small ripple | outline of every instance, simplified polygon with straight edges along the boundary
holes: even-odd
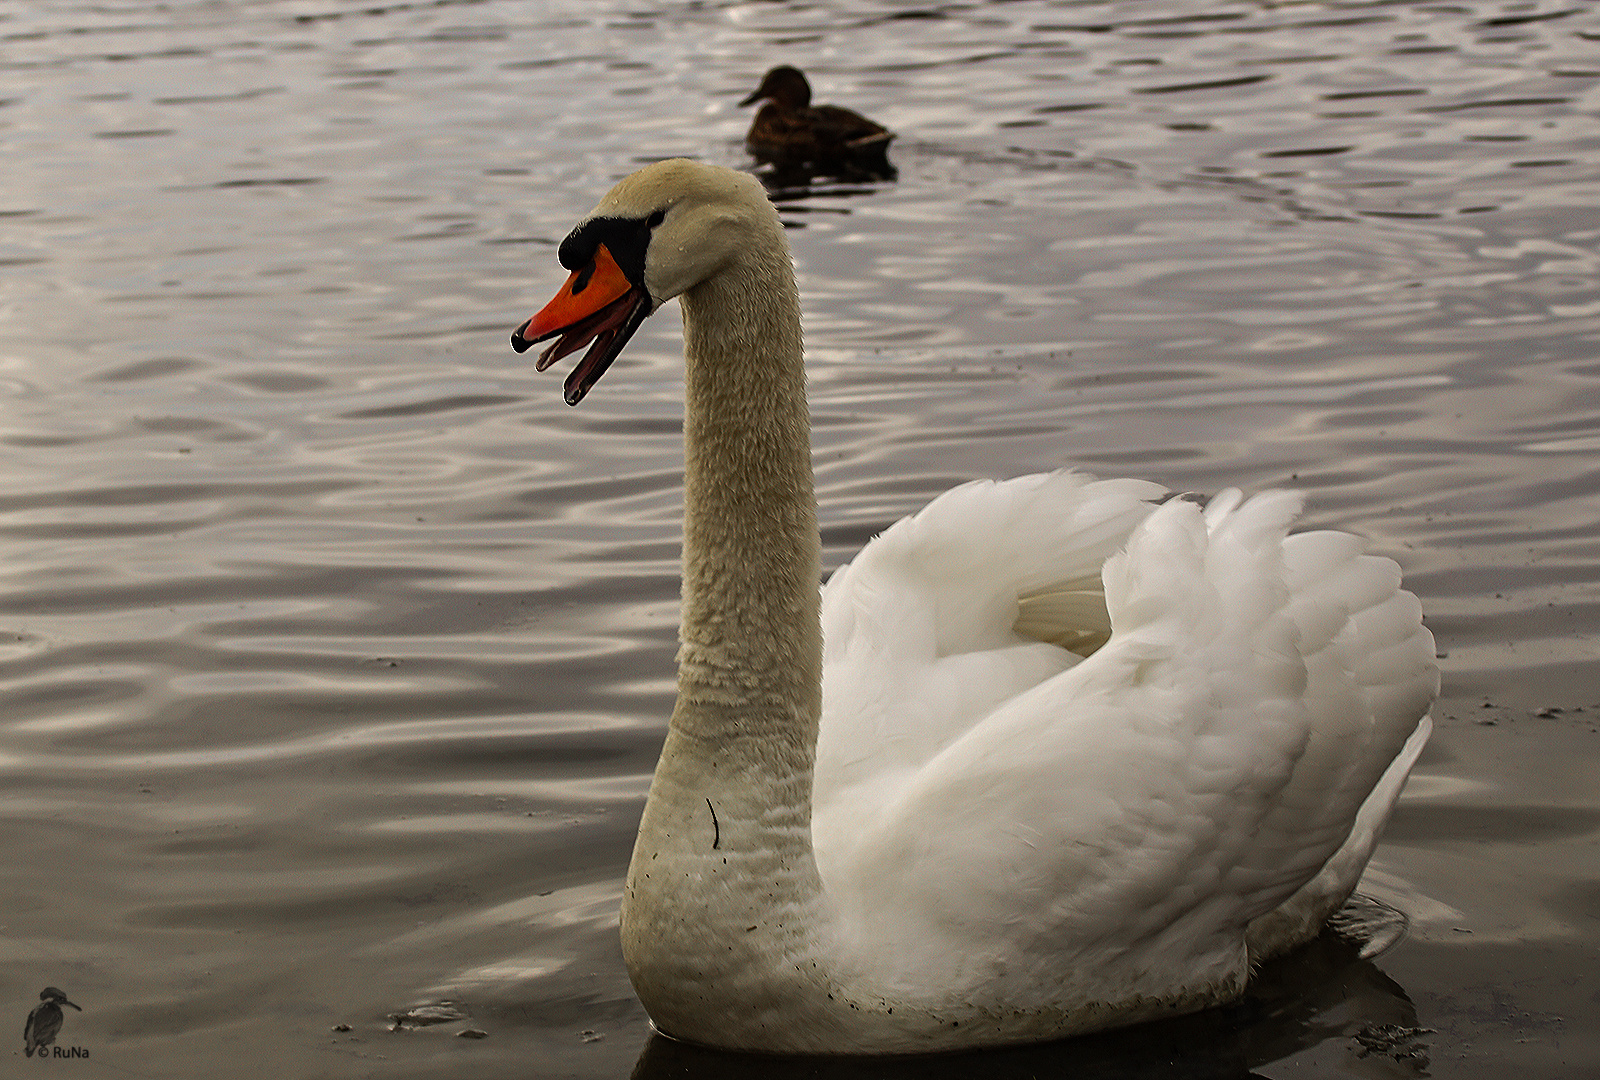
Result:
[[[87,378],[91,381],[116,383],[129,382],[142,382],[189,374],[205,367],[200,361],[182,357],[163,357],[123,364],[91,374]]]
[[[456,395],[396,405],[363,409],[336,414],[338,419],[350,420],[383,419],[429,415],[439,413],[485,408],[519,403],[526,399],[518,396],[478,394],[474,395]]]
[[[1273,78],[1272,74],[1261,73],[1257,74],[1162,85],[1150,87],[1138,88],[1133,92],[1145,94],[1173,94],[1212,90],[1233,89],[1265,82]]]

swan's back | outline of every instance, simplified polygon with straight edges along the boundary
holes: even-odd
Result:
[[[889,530],[832,579],[824,593],[825,676],[814,815],[817,861],[861,967],[897,984],[941,987],[955,999],[1046,1003],[1056,991],[1102,1005],[1138,997],[1231,996],[1248,971],[1245,929],[1307,888],[1352,835],[1358,812],[1422,720],[1438,686],[1433,643],[1392,561],[1364,555],[1356,538],[1330,531],[1286,537],[1301,498],[1279,491],[1246,501],[1225,492],[1205,510],[1145,484],[1056,474],[959,487]],[[1336,906],[1353,887],[1372,845],[1366,844],[1322,886],[1317,902]],[[1366,824],[1374,842],[1411,761],[1406,759]],[[1276,949],[1308,936],[1304,928],[1272,939]]]

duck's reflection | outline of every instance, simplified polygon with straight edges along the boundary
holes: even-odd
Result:
[[[781,210],[806,211],[805,201],[820,198],[847,198],[871,196],[888,178],[859,175],[843,175],[833,170],[820,170],[808,165],[769,165],[757,168],[752,172],[767,190],[769,197]],[[835,213],[849,213],[844,208],[830,209]]]
[[[756,174],[770,191],[807,188],[822,183],[833,185],[873,185],[895,181],[899,171],[886,159],[872,167],[848,162],[822,162],[802,161],[759,154],[751,154],[759,168]],[[864,186],[863,193],[873,189]]]
[[[1101,1034],[1017,1048],[919,1057],[885,1058],[780,1057],[719,1052],[652,1035],[634,1070],[634,1080],[753,1078],[761,1080],[952,1080],[1069,1077],[1073,1080],[1241,1080],[1259,1076],[1254,1069],[1328,1043],[1323,1052],[1337,1062],[1335,1075],[1362,1078],[1427,1076],[1426,1032],[1418,1027],[1416,1009],[1402,988],[1361,954],[1368,940],[1328,931],[1306,947],[1261,967],[1244,999],[1234,1005],[1174,1019]]]

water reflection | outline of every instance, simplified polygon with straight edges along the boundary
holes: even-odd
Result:
[[[806,169],[760,169],[754,173],[767,189],[769,197],[777,205],[786,228],[803,228],[805,221],[796,219],[795,215],[846,215],[850,213],[849,204],[839,204],[832,200],[870,197],[877,192],[879,184],[845,180]]]
[[[781,203],[813,197],[855,197],[873,193],[876,184],[894,180],[898,173],[892,165],[875,170],[863,168],[847,163],[823,165],[757,158],[765,167],[756,169],[755,174],[767,189],[774,202]]]

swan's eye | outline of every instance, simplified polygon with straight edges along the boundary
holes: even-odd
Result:
[[[666,209],[658,209],[649,216],[646,223],[648,228],[653,229],[659,225],[664,221],[666,214]]]

